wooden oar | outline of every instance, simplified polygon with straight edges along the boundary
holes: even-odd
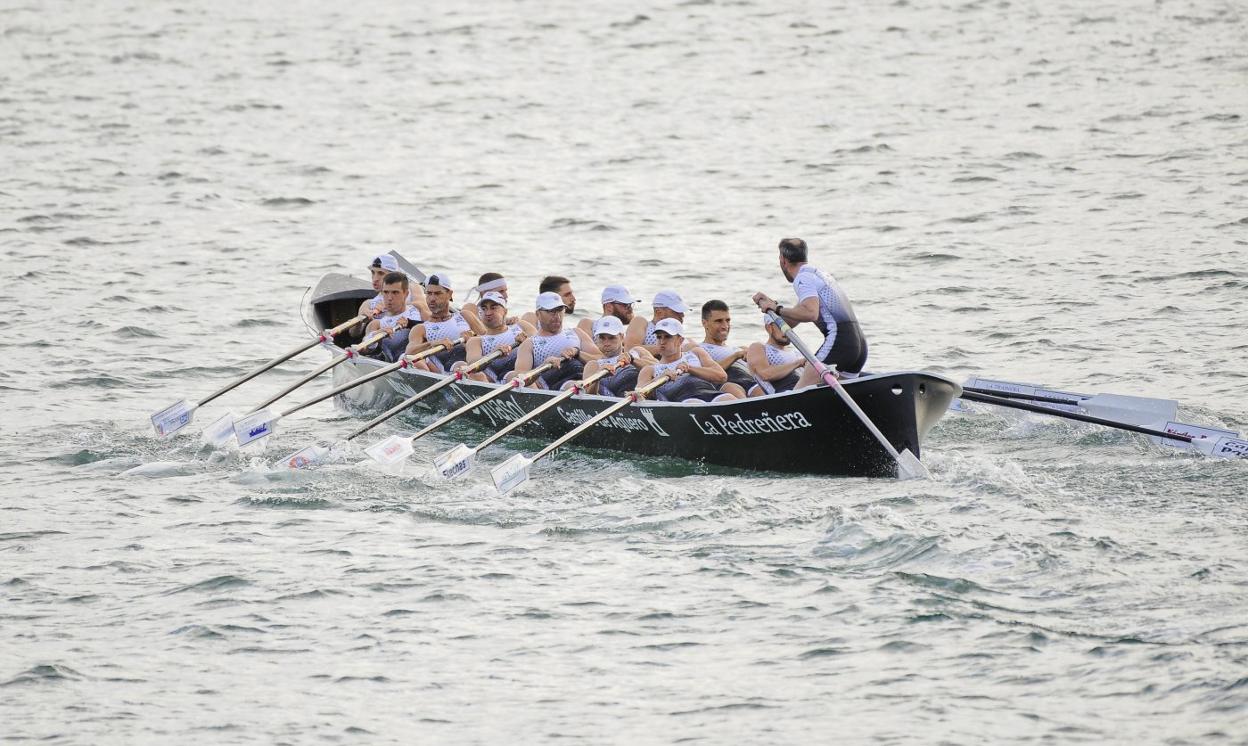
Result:
[[[464,475],[471,469],[476,455],[489,446],[508,434],[523,426],[550,409],[574,395],[582,393],[587,386],[609,375],[609,371],[602,370],[587,378],[575,383],[569,388],[560,392],[530,412],[514,421],[472,448],[461,443],[435,458],[434,465],[439,475],[446,479],[451,479]]]
[[[303,409],[401,369],[413,363],[463,343],[463,337],[452,340],[443,340],[435,343],[430,347],[412,356],[406,356],[397,361],[370,373],[336,387],[325,393],[289,408],[277,414],[268,409],[263,409],[235,422],[234,430],[240,446],[243,446],[272,434],[274,427],[278,421]]]
[[[542,373],[554,368],[554,363],[546,363],[520,375],[494,390],[467,403],[435,421],[411,436],[394,435],[366,449],[365,453],[379,463],[389,465],[406,458],[413,452],[412,445],[415,441],[451,422],[466,413],[483,405],[516,388],[526,385]]]
[[[423,399],[449,385],[463,379],[467,375],[478,370],[502,355],[501,351],[496,351],[448,375],[444,378],[393,407],[359,428],[337,443],[323,445],[318,443],[304,448],[283,459],[284,463],[291,468],[305,468],[323,463],[336,446],[341,446],[409,408]]]
[[[365,319],[364,315],[357,316],[329,330],[324,331],[312,340],[278,357],[224,386],[193,404],[184,399],[150,416],[155,432],[163,438],[175,433],[189,424],[193,420],[194,411],[240,385],[254,378],[280,364],[320,344],[332,340],[334,336]]]
[[[360,351],[388,336],[388,332],[379,330],[373,335],[346,349],[343,355],[335,356],[329,361],[251,410],[247,414],[254,414],[312,380],[324,372],[354,357]],[[235,438],[234,426],[238,417],[231,412],[227,412],[202,431],[203,440],[216,446],[222,446]]]
[[[766,315],[783,331],[793,345],[853,413],[897,464],[897,479],[929,478],[930,474],[925,466],[908,449],[904,449],[899,453],[842,386],[834,374],[815,357],[787,323],[773,311],[766,311]]]
[[[606,408],[548,445],[532,457],[517,454],[491,470],[491,476],[498,492],[504,496],[529,479],[529,469],[533,463],[550,454],[601,421],[636,402],[652,391],[673,379],[668,374],[656,378],[644,386],[627,394],[623,400]]]
[[[964,389],[960,397],[967,400],[1084,422],[1146,435],[1156,438],[1187,444],[1207,455],[1248,458],[1248,441],[1240,440],[1237,433],[1170,422],[1166,425],[1202,434],[1197,436],[1146,427],[1079,413],[1062,411],[1043,406]]]

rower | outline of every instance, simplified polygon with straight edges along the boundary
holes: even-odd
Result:
[[[656,390],[656,397],[661,400],[682,402],[699,401],[730,401],[736,399],[733,395],[720,391],[719,387],[727,381],[727,374],[710,356],[707,351],[695,345],[683,353],[684,337],[683,325],[674,318],[663,318],[654,325],[659,349],[658,362],[644,366],[638,378],[638,387],[644,387],[656,378],[664,375],[673,376],[674,380],[664,384]]]
[[[590,383],[586,388],[587,393],[616,397],[620,397],[637,387],[639,371],[632,358],[623,348],[625,326],[617,316],[607,315],[593,322],[593,340],[603,355],[585,365],[583,376],[587,380],[600,370],[607,370],[610,374],[603,379]]]
[[[570,385],[581,378],[585,362],[601,357],[601,353],[585,333],[577,328],[563,329],[563,321],[567,307],[559,294],[547,291],[537,296],[535,316],[538,321],[536,334],[524,340],[519,347],[514,371],[505,376],[506,380],[548,362],[554,363],[556,367],[540,375],[537,382],[547,388],[555,389]]]
[[[508,297],[508,284],[502,275],[495,272],[488,272],[481,275],[476,286],[469,291],[469,297],[475,291],[478,295],[478,303],[466,302],[460,309],[462,314],[480,317],[479,300],[488,292],[495,292],[502,296],[505,301]],[[509,319],[507,323],[514,323],[516,319]]]
[[[704,338],[700,345],[727,374],[729,380],[720,387],[721,391],[732,394],[737,398],[745,398],[749,389],[756,383],[745,360],[746,349],[742,347],[733,347],[726,344],[731,330],[731,316],[727,305],[723,300],[712,299],[702,305],[701,314]]]
[[[838,378],[854,378],[860,373],[867,359],[868,347],[852,306],[843,290],[830,274],[807,264],[808,250],[805,241],[799,238],[787,238],[779,241],[779,262],[781,270],[787,280],[791,281],[799,302],[795,307],[784,307],[763,293],[756,293],[753,298],[763,312],[776,311],[791,327],[803,322],[813,322],[825,338],[815,354],[817,359],[836,369]],[[807,366],[798,384],[799,388],[814,384],[820,380],[820,373],[811,366]]]
[[[383,301],[382,294],[382,283],[387,274],[401,271],[394,256],[390,254],[382,254],[374,257],[368,266],[371,276],[372,287],[377,294],[360,305],[359,314],[375,319],[382,314],[381,307]],[[428,314],[428,310],[423,291],[418,284],[409,282],[409,293],[408,304],[416,307],[422,317]],[[365,334],[366,322],[362,322],[347,331],[353,337],[360,337]]]
[[[748,347],[746,353],[746,360],[756,382],[749,390],[749,396],[754,397],[786,391],[799,387],[800,376],[798,371],[806,362],[804,357],[797,351],[790,348],[790,340],[773,321],[770,317],[765,317],[764,325],[768,335],[768,341],[764,343],[755,342]]]
[[[562,276],[550,275],[543,278],[539,285],[539,295],[546,293],[556,293],[561,299],[563,304],[567,309],[566,313],[570,314],[575,311],[576,301],[569,279]],[[528,321],[536,327],[540,325],[534,312],[528,312],[523,315],[524,320]],[[588,331],[584,335],[588,338]]]
[[[641,329],[640,335],[644,336],[644,329],[647,322],[645,318],[635,316],[634,306],[638,301],[623,285],[611,285],[604,288],[601,295],[602,311],[603,317],[611,316],[617,318],[626,329],[633,323],[639,324]],[[577,326],[592,336],[596,336],[593,329],[598,320],[586,319],[580,321]]]
[[[445,273],[433,273],[426,280],[425,295],[430,311],[429,316],[412,330],[406,351],[409,356],[429,347],[428,343],[444,340],[452,340],[485,328],[474,318],[470,319],[457,311],[452,312],[453,288],[450,277]],[[412,364],[416,368],[432,372],[445,372],[453,363],[465,360],[464,346],[457,346]],[[475,330],[473,322],[480,328]]]
[[[465,346],[466,361],[475,361],[497,350],[501,351],[503,355],[487,364],[484,369],[468,376],[475,380],[497,382],[515,366],[519,346],[524,339],[537,333],[533,326],[523,321],[507,322],[507,298],[495,289],[485,292],[477,304],[484,333],[467,339]],[[456,363],[451,367],[453,371],[467,363]]]
[[[651,354],[658,355],[658,339],[656,335],[657,323],[665,319],[673,319],[680,323],[683,329],[683,321],[688,309],[678,293],[671,290],[662,290],[655,295],[652,304],[653,318],[645,324],[630,324],[626,337],[625,346],[630,350],[638,346],[644,346]]]
[[[368,323],[365,332],[366,336],[380,329],[388,332],[389,336],[379,342],[375,349],[382,357],[390,362],[396,362],[407,346],[412,328],[421,323],[421,315],[416,308],[407,304],[409,293],[409,281],[407,275],[400,271],[393,271],[383,275],[381,292],[382,302],[378,307],[379,315]]]

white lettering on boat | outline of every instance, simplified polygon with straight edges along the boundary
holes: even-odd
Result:
[[[630,431],[649,431],[650,427],[645,420],[619,414],[615,414],[596,424],[602,427]],[[574,425],[584,424],[597,413],[589,413],[582,409],[565,410],[561,407],[556,407],[556,412],[568,423]]]
[[[714,436],[729,435],[754,435],[771,434],[808,428],[813,426],[802,413],[797,412],[774,416],[764,411],[759,417],[747,418],[738,413],[728,418],[717,414],[709,417],[701,416],[693,413],[689,415],[702,434]]]

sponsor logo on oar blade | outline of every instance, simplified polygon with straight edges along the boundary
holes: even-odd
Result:
[[[365,449],[366,454],[379,463],[388,465],[400,462],[412,453],[412,449],[410,439],[395,435]]]
[[[253,442],[272,434],[275,424],[273,415],[267,408],[236,421],[234,425],[234,431],[240,446]]]
[[[1214,446],[1213,451],[1213,455],[1221,457],[1236,458],[1248,458],[1248,440],[1229,437],[1223,437]]]
[[[1215,441],[1225,437],[1234,438],[1238,437],[1238,433],[1227,430],[1193,425],[1185,423],[1169,421],[1164,427],[1164,431],[1172,434],[1185,436],[1197,440],[1210,440]],[[1175,448],[1186,449],[1193,447],[1192,443],[1172,439],[1153,436],[1152,440],[1159,444]]]
[[[528,479],[527,471],[530,461],[521,454],[517,454],[494,468],[490,473],[498,493],[505,495]]]
[[[282,462],[288,467],[292,469],[299,469],[308,468],[322,462],[330,450],[319,445],[311,445],[284,458]]]
[[[161,437],[167,437],[188,425],[193,419],[194,408],[187,400],[181,400],[171,406],[152,415],[151,420],[157,434]]]
[[[471,467],[475,452],[463,444],[459,444],[452,449],[435,458],[435,469],[439,475],[445,479],[453,479],[466,473]]]

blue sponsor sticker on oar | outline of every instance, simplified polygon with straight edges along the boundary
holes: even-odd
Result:
[[[277,418],[269,409],[263,409],[234,422],[234,432],[241,447],[272,434],[274,430]]]
[[[151,420],[156,433],[161,437],[167,437],[188,425],[192,420],[196,407],[185,400],[180,400],[174,404],[152,415]]]

